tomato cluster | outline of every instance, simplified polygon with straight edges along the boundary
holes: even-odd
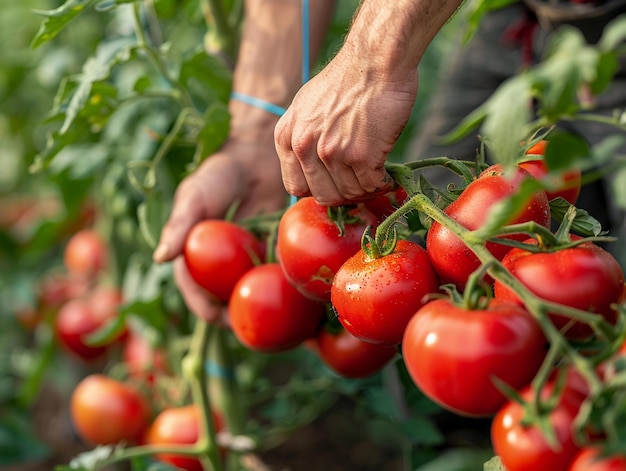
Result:
[[[554,233],[550,202],[559,197],[573,205],[581,188],[580,172],[571,170],[556,180],[539,154],[545,153],[546,142],[540,141],[512,170],[496,164],[477,171],[449,204],[401,188],[368,202],[333,208],[322,207],[311,197],[300,198],[274,220],[268,235],[253,224],[216,220],[203,220],[190,231],[184,247],[184,262],[193,280],[227,313],[226,324],[240,345],[254,352],[274,354],[305,346],[336,375],[352,379],[371,377],[393,362],[402,361],[411,380],[420,391],[443,409],[467,417],[492,417],[491,436],[494,449],[508,471],[607,469],[623,457],[604,457],[598,444],[577,435],[580,413],[597,399],[588,381],[570,368],[564,381],[561,366],[571,360],[564,352],[584,358],[605,340],[601,334],[619,323],[619,304],[625,302],[625,278],[619,263],[592,239],[573,234],[567,226]],[[87,377],[75,390],[71,408],[78,433],[89,443],[195,444],[201,436],[197,405],[147,407],[144,394],[132,384],[153,384],[156,375],[168,374],[168,361],[131,330],[121,329],[110,343],[123,342],[128,375],[127,383],[100,376]],[[57,324],[59,338],[70,350],[86,359],[102,356],[110,345],[92,345],[84,339],[112,318],[122,299],[93,285],[81,295],[60,306]],[[79,277],[92,277],[107,265],[101,252],[87,263],[66,252],[67,269]],[[157,453],[156,458],[187,470],[203,469],[195,456]],[[416,208],[429,216],[417,230],[398,222]],[[66,249],[101,251],[93,235]],[[582,436],[603,438],[603,431],[590,426]],[[212,412],[216,430],[227,428],[220,415]],[[110,427],[96,427],[107,414]],[[134,423],[133,427],[116,426],[122,420]],[[609,376],[599,367],[602,385]],[[95,407],[100,403],[108,403],[112,411]],[[500,226],[489,226],[496,217]]]

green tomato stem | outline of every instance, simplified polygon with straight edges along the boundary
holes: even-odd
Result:
[[[222,471],[221,457],[216,437],[216,431],[212,413],[211,402],[207,388],[207,377],[205,365],[207,354],[210,334],[212,330],[216,328],[213,324],[208,323],[198,318],[193,332],[188,353],[183,359],[183,374],[190,385],[193,401],[200,409],[200,425],[199,438],[197,445],[200,450],[199,458],[206,471]]]
[[[601,317],[586,312],[543,300],[533,294],[502,265],[500,261],[495,258],[484,245],[484,241],[476,241],[469,237],[470,231],[446,214],[434,204],[425,195],[417,193],[397,211],[418,210],[445,226],[465,243],[484,265],[489,265],[488,272],[492,277],[512,289],[520,298],[530,313],[538,322],[550,344],[561,350],[580,371],[589,382],[592,392],[596,391],[602,386],[595,374],[593,363],[578,353],[568,342],[547,316],[547,312],[556,312],[570,316],[574,319],[587,323],[596,331],[611,339],[615,336],[612,327]],[[539,378],[538,381],[545,382],[547,378]]]

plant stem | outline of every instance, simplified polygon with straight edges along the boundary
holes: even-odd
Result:
[[[397,212],[407,211],[411,209],[417,209],[446,227],[464,242],[483,264],[489,264],[488,273],[495,279],[506,285],[518,295],[530,313],[538,322],[551,346],[560,349],[588,381],[592,392],[596,392],[601,386],[595,372],[592,362],[578,353],[568,342],[558,329],[553,325],[547,315],[548,312],[557,312],[570,316],[576,320],[588,323],[595,329],[610,338],[615,337],[611,327],[603,318],[583,311],[540,299],[531,292],[504,267],[499,260],[494,257],[485,246],[483,241],[475,241],[469,237],[470,231],[446,214],[434,204],[424,195],[418,193],[403,205]]]
[[[212,414],[211,402],[207,388],[207,378],[205,364],[208,348],[210,333],[215,326],[197,318],[188,353],[183,359],[183,373],[190,385],[193,401],[200,410],[201,419],[199,437],[197,444],[201,451],[200,459],[206,471],[222,471],[221,457],[216,437],[216,432]]]

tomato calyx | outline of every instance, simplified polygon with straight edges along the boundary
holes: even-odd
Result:
[[[343,237],[345,233],[345,225],[356,224],[361,222],[362,220],[356,215],[354,210],[359,206],[355,204],[350,205],[330,206],[327,209],[328,218],[335,224],[339,232],[339,236]]]
[[[398,239],[397,229],[392,225],[380,234],[377,230],[374,236],[372,226],[367,227],[364,232],[361,241],[361,246],[366,255],[369,260],[374,260],[391,254],[395,250]]]

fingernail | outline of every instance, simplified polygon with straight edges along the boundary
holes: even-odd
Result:
[[[164,243],[162,243],[158,245],[153,254],[153,260],[158,263],[166,261],[169,249],[168,245]]]

